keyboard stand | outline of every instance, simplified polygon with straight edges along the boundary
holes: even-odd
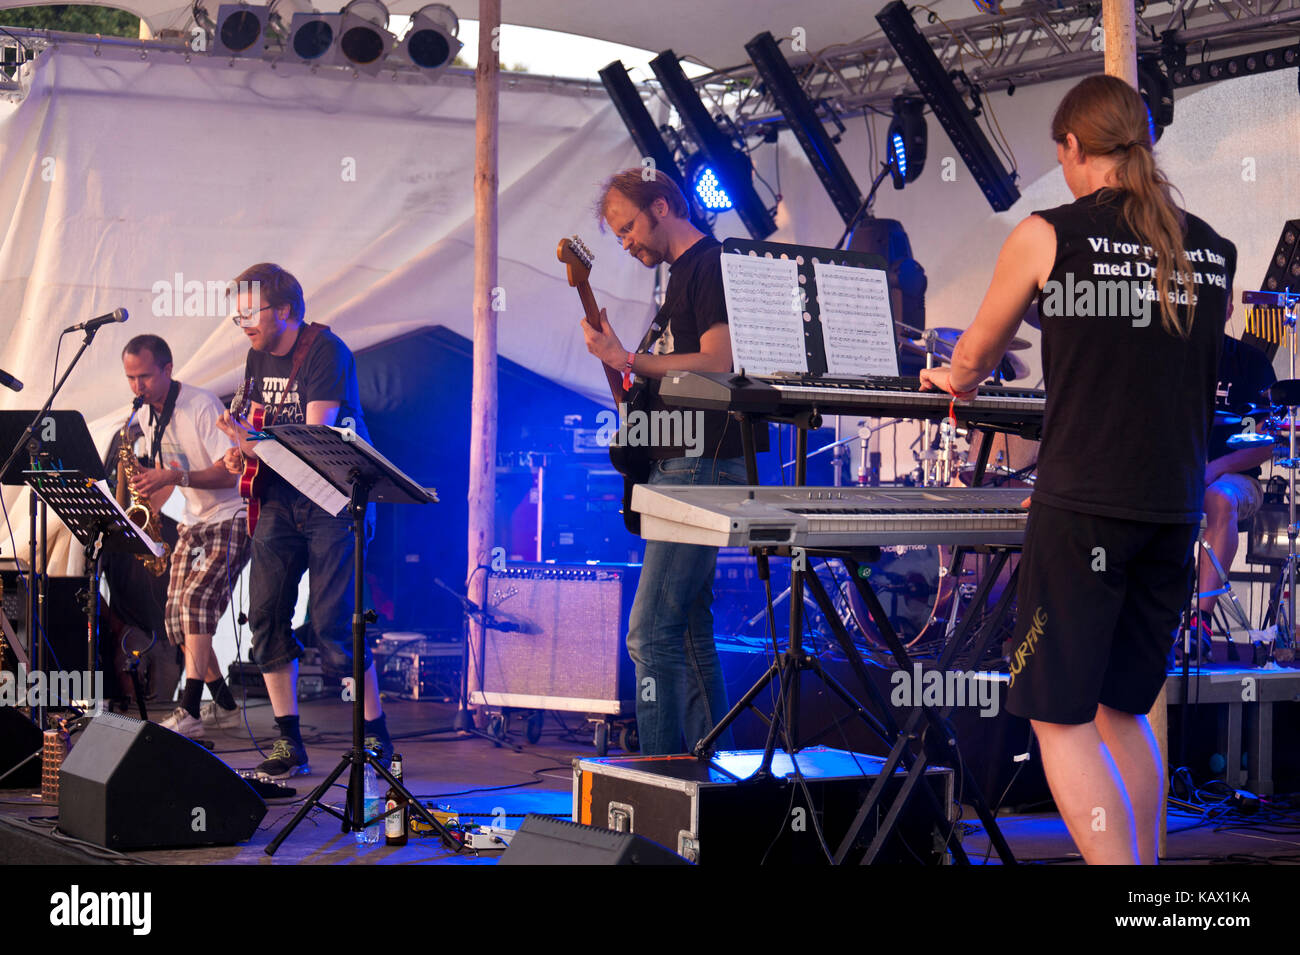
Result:
[[[835,611],[819,578],[798,565],[812,552],[786,548],[771,551],[797,560],[791,572],[789,642],[787,651],[778,654],[772,665],[692,751],[697,758],[708,759],[719,736],[774,682],[780,687],[759,768],[741,783],[755,785],[773,781],[771,768],[780,729],[784,727],[784,748],[797,767],[800,672],[811,671],[883,742],[892,745],[889,760],[882,769],[852,827],[833,858],[834,864],[844,864],[871,809],[879,801],[900,763],[909,771],[897,798],[862,863],[872,861],[879,852],[928,763],[923,750],[918,757],[905,743],[916,727],[899,728],[887,703],[871,680],[864,660]],[[868,709],[804,650],[802,618],[805,580],[831,627],[836,641],[865,690],[872,708]],[[935,830],[957,864],[971,864],[963,848],[952,837],[956,827],[929,784],[921,786]],[[820,426],[820,415],[814,413],[797,422],[796,486],[806,485],[807,429]],[[755,416],[739,414],[749,483],[758,485],[754,433]],[[770,629],[774,651],[776,647],[775,623],[770,612],[770,588],[769,549],[755,548],[759,576],[768,592]],[[874,617],[885,619],[877,597],[857,575],[857,563],[851,563],[851,572]],[[996,838],[1003,861],[1015,862],[991,817],[985,825]],[[1004,554],[990,577],[980,582],[983,601],[1006,559]],[[908,659],[894,631],[889,630],[897,658]],[[977,476],[982,473],[990,442],[985,441]],[[952,561],[959,570],[964,547],[955,553]],[[965,784],[979,794],[967,772]],[[759,421],[775,420],[761,415]],[[970,624],[964,620],[962,634]]]

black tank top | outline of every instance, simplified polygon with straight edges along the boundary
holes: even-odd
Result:
[[[1055,227],[1058,248],[1050,277],[1039,295],[1046,409],[1034,498],[1054,507],[1121,519],[1165,523],[1199,522],[1202,513],[1208,432],[1212,419],[1219,354],[1236,265],[1236,248],[1200,219],[1188,213],[1185,247],[1195,274],[1193,327],[1187,340],[1165,331],[1152,285],[1155,260],[1121,221],[1121,192],[1101,190],[1065,206],[1036,213]]]

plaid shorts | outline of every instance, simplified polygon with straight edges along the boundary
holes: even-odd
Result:
[[[183,646],[185,634],[213,635],[227,607],[231,590],[251,555],[251,540],[247,532],[246,517],[239,515],[225,521],[179,526],[179,538],[172,555],[166,610],[166,632],[171,643]]]

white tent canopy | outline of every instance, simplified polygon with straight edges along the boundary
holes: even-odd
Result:
[[[569,33],[656,51],[672,48],[681,55],[690,55],[719,68],[745,61],[743,43],[765,29],[777,36],[790,35],[796,26],[804,29],[809,51],[877,31],[874,14],[886,0],[870,3],[816,3],[797,5],[781,0],[669,0],[642,3],[625,0],[505,0],[502,13],[504,23]],[[143,18],[155,35],[164,29],[187,30],[193,22],[192,4],[165,0],[123,0],[102,5],[123,9]],[[287,23],[290,11],[339,10],[347,0],[334,3],[285,0],[276,6]],[[410,15],[431,0],[384,0],[391,15]],[[478,19],[478,0],[456,0],[447,4],[463,19]],[[945,11],[948,4],[969,14],[972,8],[961,0],[945,0],[936,6]],[[199,0],[214,19],[222,0]],[[31,0],[0,0],[0,8],[31,5]],[[509,50],[502,50],[503,60],[510,61]]]

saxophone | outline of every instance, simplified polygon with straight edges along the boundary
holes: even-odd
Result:
[[[116,486],[116,501],[125,512],[129,520],[156,542],[162,543],[164,551],[163,556],[139,555],[139,558],[147,569],[156,576],[160,576],[168,569],[171,545],[162,541],[161,521],[148,496],[135,492],[131,484],[140,471],[139,463],[135,455],[130,437],[130,428],[143,402],[143,397],[137,397],[133,403],[133,410],[120,434]]]

